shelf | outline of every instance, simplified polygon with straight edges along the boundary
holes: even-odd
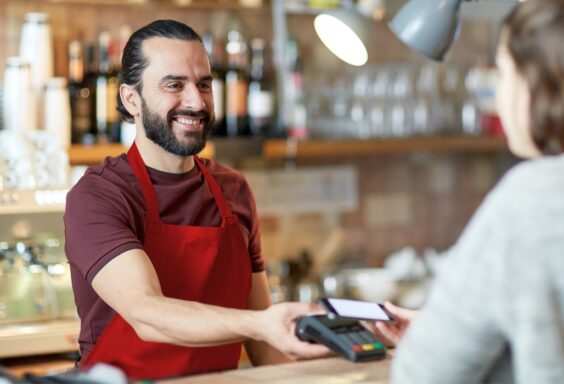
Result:
[[[300,140],[296,142],[291,140],[266,140],[263,145],[263,157],[270,160],[294,158],[305,159],[318,159],[341,156],[353,157],[402,154],[418,152],[464,152],[469,153],[499,152],[507,150],[505,140],[500,138],[481,136],[477,137],[467,136],[460,137],[439,137],[392,139],[371,139],[367,140],[353,139],[334,139]]]
[[[496,137],[480,136],[458,136],[450,137],[405,138],[399,139],[318,139],[293,141],[284,139],[269,139],[262,142],[262,157],[267,160],[284,159],[296,157],[302,159],[319,159],[338,156],[347,156],[351,157],[402,154],[416,152],[455,152],[478,153],[507,151],[507,147],[504,139]],[[70,165],[91,165],[100,163],[107,156],[117,156],[128,149],[120,144],[107,144],[103,145],[73,145],[69,151]],[[217,139],[218,153],[223,156],[244,156],[249,154],[247,150],[251,146],[256,147],[256,140],[233,139],[235,145],[229,145],[229,139]],[[215,158],[216,152],[216,145],[209,141],[206,147],[199,156],[207,158]]]
[[[71,165],[91,165],[99,163],[107,156],[117,156],[127,151],[127,148],[120,144],[105,144],[101,145],[73,145],[69,150],[69,161]]]
[[[90,5],[119,6],[151,6],[164,7],[185,8],[211,10],[251,10],[251,11],[264,9],[270,6],[263,0],[263,5],[257,6],[246,6],[239,4],[238,0],[49,0],[50,3],[65,4]]]
[[[309,5],[304,2],[294,2],[292,3],[285,3],[285,10],[286,14],[305,15],[317,15],[321,13],[333,11],[342,7],[339,5],[332,7],[313,7]]]
[[[5,325],[0,327],[0,343],[3,347],[0,351],[0,358],[35,355],[66,352],[79,350],[77,341],[80,328],[80,324],[78,320],[68,320],[55,320],[48,322],[42,322],[23,324]]]
[[[69,161],[71,165],[94,165],[100,163],[105,157],[110,156],[114,157],[126,152],[128,148],[120,144],[102,144],[100,145],[73,145],[69,150]],[[215,154],[215,148],[212,142],[208,142],[206,146],[199,156],[206,158],[213,158]]]
[[[49,189],[46,190],[7,191],[0,193],[0,215],[25,214],[63,212],[65,203],[66,196],[68,189]]]

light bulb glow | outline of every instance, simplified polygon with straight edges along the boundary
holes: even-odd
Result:
[[[342,60],[351,65],[358,66],[362,66],[367,62],[368,56],[367,50],[359,36],[346,24],[336,17],[326,14],[319,14],[314,21],[314,27],[317,34],[325,46],[335,55]]]

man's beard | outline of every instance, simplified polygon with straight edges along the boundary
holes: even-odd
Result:
[[[213,124],[213,117],[205,110],[197,112],[189,110],[173,110],[168,112],[166,120],[162,118],[156,113],[150,112],[143,97],[141,101],[142,111],[142,121],[145,129],[146,137],[170,153],[183,157],[195,155],[202,151],[206,144],[207,136]],[[202,119],[204,126],[203,131],[190,131],[184,132],[184,138],[192,138],[184,142],[180,141],[174,134],[172,128],[173,116],[179,116]]]

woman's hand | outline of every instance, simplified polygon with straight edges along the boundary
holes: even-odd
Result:
[[[391,322],[375,321],[377,322],[366,324],[375,335],[385,344],[389,347],[395,346],[400,342],[409,326],[412,321],[418,316],[419,312],[418,310],[413,310],[400,307],[386,301],[384,305],[395,321]]]

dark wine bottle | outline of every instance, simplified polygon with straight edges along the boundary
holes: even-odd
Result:
[[[265,45],[264,40],[260,38],[256,38],[251,41],[251,48],[252,52],[248,102],[249,129],[252,135],[259,136],[266,135],[272,130],[273,116],[273,94],[272,83],[269,69],[266,64]]]
[[[239,23],[237,19],[234,19],[227,34],[227,40],[226,49],[228,60],[228,68],[225,76],[226,92],[226,128],[227,136],[232,137],[249,135],[250,133],[248,126],[248,110],[247,106],[249,81],[247,68],[248,64],[248,53],[247,44]]]
[[[71,111],[71,142],[77,144],[92,144],[95,142],[96,128],[94,124],[95,102],[95,87],[90,77],[86,75],[86,68],[91,60],[85,61],[85,54],[83,45],[80,41],[74,40],[69,43],[69,91]]]
[[[96,124],[98,137],[98,141],[102,143],[110,142],[119,140],[119,134],[120,118],[117,109],[117,101],[116,97],[118,89],[118,82],[117,73],[112,59],[116,53],[116,43],[112,44],[112,39],[108,31],[102,31],[99,36],[99,44],[98,48],[99,58],[99,71],[96,80]]]
[[[206,50],[210,59],[211,68],[213,80],[212,81],[215,120],[213,128],[213,134],[216,136],[227,136],[225,117],[225,71],[224,66],[221,60],[223,56],[220,51],[221,49],[221,43],[213,33],[209,30],[203,35],[202,39]]]

